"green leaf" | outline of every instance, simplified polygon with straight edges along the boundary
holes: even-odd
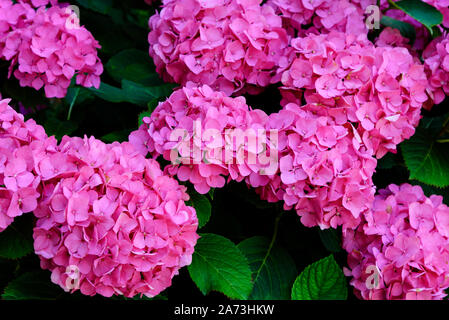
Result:
[[[304,271],[300,274],[294,283],[291,296],[293,300],[346,300],[348,291],[344,274],[332,255],[329,256],[306,267]]]
[[[391,169],[398,165],[399,165],[400,161],[398,155],[399,154],[388,153],[387,154],[382,157],[382,158],[378,160],[377,168],[380,169]]]
[[[108,134],[101,137],[101,140],[107,143],[112,143],[116,141],[121,142],[127,141],[129,137],[129,135],[132,130],[127,129],[125,130],[124,130],[112,132]]]
[[[211,188],[209,192],[208,193],[208,194],[211,200],[212,199],[213,201],[214,198],[215,188]]]
[[[127,102],[128,98],[124,93],[121,88],[118,88],[110,85],[103,82],[101,82],[99,89],[93,88],[88,88],[90,91],[100,98],[106,101],[114,103],[118,103]]]
[[[76,96],[76,105],[79,105],[89,100],[94,98],[94,96],[91,91],[90,92],[87,88],[75,86],[71,87],[68,88],[66,97],[65,98],[66,102],[70,105]]]
[[[297,269],[293,260],[288,253],[283,248],[276,246],[270,247],[270,240],[264,237],[252,237],[241,242],[238,247],[248,259],[252,272],[254,287],[249,299],[254,300],[289,300],[291,289],[297,273]]]
[[[155,69],[147,52],[135,49],[126,49],[111,58],[106,65],[106,69],[111,77],[119,83],[125,79],[147,86],[161,85],[161,81],[158,75],[155,71]]]
[[[188,268],[191,277],[201,291],[204,295],[208,294],[212,290],[220,292],[232,299],[239,299],[243,300],[247,299],[252,290],[251,271],[247,260],[240,250],[228,239],[218,235],[212,234],[200,234],[201,238],[199,239],[194,252],[192,264]]]
[[[405,0],[394,2],[390,0],[389,3],[394,7],[404,12],[427,27],[432,36],[433,32],[432,28],[442,23],[443,19],[442,13],[434,7],[420,0]]]
[[[406,165],[410,172],[410,180],[415,179],[429,185],[439,187],[441,188],[449,186],[449,149],[446,144],[437,143],[435,137],[426,129],[418,127],[414,136],[409,140],[402,143],[401,148]]]
[[[165,84],[157,86],[147,87],[138,83],[124,79],[122,82],[122,87],[125,94],[129,99],[129,101],[142,106],[147,106],[149,102],[155,99],[159,99],[167,97],[173,92],[173,89],[178,85],[172,84]]]
[[[114,1],[114,0],[77,0],[78,3],[82,6],[96,12],[107,15],[113,7]]]
[[[50,273],[47,271],[36,271],[32,272],[29,272],[22,275],[10,282],[5,289],[1,299],[8,300],[53,300],[64,294],[64,291],[59,287],[53,284],[50,279]]]
[[[48,136],[55,136],[56,139],[59,140],[65,135],[69,135],[76,131],[78,128],[78,124],[72,121],[62,121],[55,117],[53,117],[49,116],[43,124],[44,127]]]
[[[7,229],[0,233],[0,257],[10,259],[16,259],[21,258],[33,252],[33,239],[32,235],[33,223],[32,218],[27,216],[16,217],[15,221],[7,228]]]
[[[138,105],[144,107],[153,102],[153,100],[167,97],[172,93],[173,89],[176,85],[172,84],[165,84],[153,87],[146,87],[138,83],[124,79],[122,81],[122,88],[118,88],[102,82],[99,89],[93,88],[88,89],[103,100],[114,103],[121,103],[126,102]]]
[[[331,252],[336,253],[340,252],[342,249],[341,244],[341,240],[339,234],[337,230],[332,228],[331,228],[323,230],[319,229],[318,228],[320,238],[323,244],[326,248],[327,250]]]
[[[138,117],[139,118],[138,121],[138,127],[140,127],[143,123],[143,119],[146,117],[150,117],[152,113],[151,111],[145,111],[141,113],[140,113]]]
[[[382,25],[396,29],[398,29],[403,37],[410,39],[410,44],[413,44],[416,38],[416,31],[414,27],[414,26],[409,23],[403,21],[397,20],[385,15],[383,15],[380,22]]]
[[[198,193],[198,192],[192,190],[189,194],[190,195],[190,199],[188,202],[189,205],[194,207],[196,211],[199,223],[199,228],[201,228],[205,225],[206,225],[209,220],[211,216],[212,205],[206,196]]]

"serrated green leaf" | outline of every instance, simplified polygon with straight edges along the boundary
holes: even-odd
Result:
[[[188,268],[191,277],[203,294],[205,295],[211,291],[217,291],[222,293],[232,299],[239,299],[243,300],[247,299],[252,290],[251,271],[247,260],[242,253],[233,242],[226,238],[215,234],[200,234],[201,238],[198,240],[193,257],[192,263]]]
[[[331,228],[323,230],[319,229],[318,228],[320,238],[323,244],[326,248],[329,251],[335,253],[340,252],[342,249],[340,236],[337,230],[332,228]]]
[[[300,274],[294,283],[291,296],[293,300],[346,300],[347,298],[348,290],[344,274],[332,255],[329,256],[306,267],[304,271]]]
[[[270,249],[270,240],[264,237],[252,237],[241,242],[238,247],[247,258],[251,268],[254,287],[249,299],[254,300],[289,300],[291,289],[297,273],[297,269],[293,260],[288,253],[282,248],[278,246],[274,246]]]
[[[410,172],[410,178],[411,180],[415,179],[424,183],[441,188],[449,186],[449,149],[446,144],[437,143],[433,135],[426,129],[418,127],[414,136],[409,140],[402,143],[401,148],[406,165]]]
[[[403,37],[410,39],[410,43],[413,44],[416,38],[416,31],[414,27],[414,26],[409,23],[403,21],[397,20],[385,15],[383,15],[380,22],[382,25],[396,29],[398,29]]]
[[[188,203],[189,205],[194,207],[195,208],[198,219],[199,224],[199,228],[201,228],[206,225],[209,220],[211,216],[212,205],[206,196],[198,193],[198,192],[192,190],[189,194],[190,195],[190,199]]]
[[[135,49],[126,49],[111,58],[106,65],[106,69],[111,77],[119,83],[125,79],[147,86],[161,85],[162,83],[158,75],[155,71],[155,69],[147,52]]]
[[[0,233],[0,257],[10,259],[17,259],[25,256],[33,252],[33,238],[32,236],[33,222],[30,216],[22,216],[15,219],[15,220],[7,229]]]
[[[59,287],[53,284],[50,279],[50,273],[46,271],[35,271],[26,273],[11,281],[5,289],[1,299],[8,300],[53,300],[64,294],[64,291]]]
[[[432,28],[442,23],[443,19],[442,13],[434,7],[420,0],[403,0],[397,2],[389,1],[392,6],[404,12],[427,27],[432,36],[433,33]]]

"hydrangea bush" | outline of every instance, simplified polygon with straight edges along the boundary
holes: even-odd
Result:
[[[443,300],[449,292],[449,98],[449,0],[376,1],[372,0],[152,0],[110,1],[0,0],[0,257],[0,293],[2,299],[163,299],[194,298],[208,300],[307,300],[312,299]]]

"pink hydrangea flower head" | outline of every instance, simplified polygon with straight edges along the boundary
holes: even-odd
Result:
[[[29,86],[37,90],[44,88],[46,96],[50,98],[54,97],[61,98],[65,96],[71,80],[75,75],[77,84],[87,87],[99,87],[103,67],[97,53],[100,46],[87,29],[79,26],[79,19],[69,8],[56,5],[50,8],[40,7],[35,11],[26,3],[18,3],[5,8],[9,12],[14,12],[14,17],[18,16],[20,20],[10,18],[10,14],[3,15],[0,7],[0,26],[0,57],[11,62],[10,71],[20,82],[21,86]],[[2,33],[3,28],[6,32]]]
[[[286,31],[282,27],[281,18],[276,15],[272,7],[267,5],[260,5],[261,1],[222,0],[212,1],[190,0],[188,1],[165,1],[160,12],[151,17],[149,21],[150,31],[148,38],[150,46],[149,52],[155,63],[158,71],[166,81],[174,82],[184,85],[191,80],[199,85],[207,84],[217,91],[223,91],[229,95],[238,91],[258,92],[260,88],[279,81],[281,72],[289,65],[289,38]]]
[[[243,97],[233,98],[228,97],[222,92],[213,91],[209,86],[205,85],[201,87],[190,86],[177,90],[164,102],[159,104],[150,117],[144,119],[141,127],[130,135],[129,141],[145,155],[149,153],[155,158],[162,155],[164,159],[172,162],[164,168],[168,174],[175,175],[182,181],[190,181],[198,192],[205,194],[212,188],[224,187],[227,178],[238,181],[251,177],[255,180],[261,181],[259,172],[269,165],[260,163],[256,160],[252,162],[246,161],[253,155],[255,159],[257,154],[265,145],[270,145],[264,137],[260,136],[260,145],[249,147],[247,139],[253,137],[257,140],[259,130],[263,130],[268,117],[262,110],[250,110]]]
[[[404,184],[400,186],[391,185],[384,190],[380,190],[375,199],[372,210],[365,215],[361,224],[355,230],[347,230],[344,234],[344,247],[348,252],[348,266],[347,275],[352,277],[351,283],[357,296],[363,299],[372,299],[405,300],[416,299],[420,300],[437,299],[443,299],[446,295],[445,291],[449,286],[449,208],[442,203],[442,197],[433,195],[427,198],[420,187]]]
[[[272,114],[266,123],[270,130],[277,129],[279,137],[279,172],[269,180],[268,184],[256,189],[262,198],[271,202],[284,201],[284,208],[288,210],[293,208],[301,218],[301,222],[308,227],[318,226],[322,229],[342,227],[347,230],[356,227],[361,220],[361,216],[368,211],[374,199],[374,187],[372,178],[377,162],[372,156],[372,151],[365,146],[362,140],[351,125],[333,116],[329,110],[318,106],[306,105],[301,107],[294,103],[289,103],[277,114]]]
[[[143,157],[128,143],[115,143],[108,145],[93,138],[74,138],[64,137],[56,151],[47,153],[38,164],[44,187],[42,199],[35,214],[38,219],[34,231],[34,246],[36,254],[40,257],[42,267],[52,272],[52,281],[68,291],[80,290],[82,294],[91,296],[97,294],[105,296],[120,295],[132,297],[139,293],[152,298],[171,285],[171,281],[181,267],[189,265],[198,236],[196,232],[198,224],[195,210],[184,203],[189,199],[185,187],[179,185],[176,180],[163,174],[157,162]],[[73,279],[67,270],[78,271],[77,285],[73,286]]]
[[[444,35],[433,40],[426,48],[423,53],[423,57],[425,62],[425,69],[429,79],[429,83],[428,90],[429,94],[432,98],[432,103],[426,105],[426,109],[430,109],[433,104],[440,104],[449,93],[449,34],[445,33]]]
[[[327,34],[314,35],[293,39],[292,46],[296,52],[296,57],[291,65],[282,75],[284,103],[296,102],[303,96],[309,106],[319,106],[332,109],[332,114],[353,124],[366,145],[380,158],[388,152],[395,152],[398,144],[412,136],[419,122],[421,108],[428,99],[426,92],[428,81],[422,65],[413,58],[406,48],[385,46],[376,47],[363,36],[356,36],[334,31]]]
[[[12,109],[8,104],[10,100],[1,100],[0,103],[0,233],[4,230],[13,222],[14,218],[23,214],[31,212],[37,207],[37,200],[40,195],[38,191],[40,181],[40,177],[35,173],[33,152],[38,152],[42,144],[51,144],[53,140],[47,141],[47,137],[43,128],[39,126],[32,120],[25,122],[23,116]]]
[[[327,33],[333,30],[344,32],[350,34],[362,35],[367,35],[369,30],[365,24],[364,10],[358,4],[348,0],[304,0],[300,1],[294,0],[270,0],[266,3],[271,6],[280,14],[283,19],[283,26],[292,34],[296,32],[302,35],[310,33]]]
[[[306,226],[335,227],[354,228],[359,223],[361,214],[367,211],[374,198],[374,187],[371,179],[377,163],[369,149],[355,130],[347,121],[332,110],[311,105],[301,106],[291,103],[278,113],[267,116],[262,110],[251,110],[242,98],[231,98],[205,85],[201,87],[185,87],[176,91],[164,102],[159,104],[150,117],[144,119],[141,128],[131,134],[129,140],[143,155],[151,154],[155,158],[161,155],[171,163],[164,168],[169,175],[176,175],[182,181],[190,181],[199,193],[206,193],[212,188],[222,187],[229,180],[244,181],[250,186],[256,189],[263,199],[271,202],[284,201],[286,209],[295,208]],[[261,136],[256,135],[258,128],[266,134]]]

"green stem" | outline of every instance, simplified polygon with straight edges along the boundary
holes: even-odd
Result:
[[[80,91],[80,87],[76,88],[75,94],[70,105],[70,106],[67,119],[69,121],[71,118],[72,111],[78,96]]]
[[[281,208],[275,220],[275,225],[273,235],[266,254],[259,268],[256,273],[256,277],[255,277],[254,281],[255,283],[257,279],[268,258],[270,255],[274,245],[277,238],[279,227],[279,223],[281,219],[284,212],[285,211]]]
[[[449,143],[449,139],[441,139],[439,140],[435,141],[438,143]]]
[[[389,10],[390,9],[400,9],[392,0],[388,0],[388,2],[390,6]]]
[[[445,133],[449,131],[449,117],[444,121],[443,126],[440,132],[439,132],[437,136],[440,137],[444,135]]]

